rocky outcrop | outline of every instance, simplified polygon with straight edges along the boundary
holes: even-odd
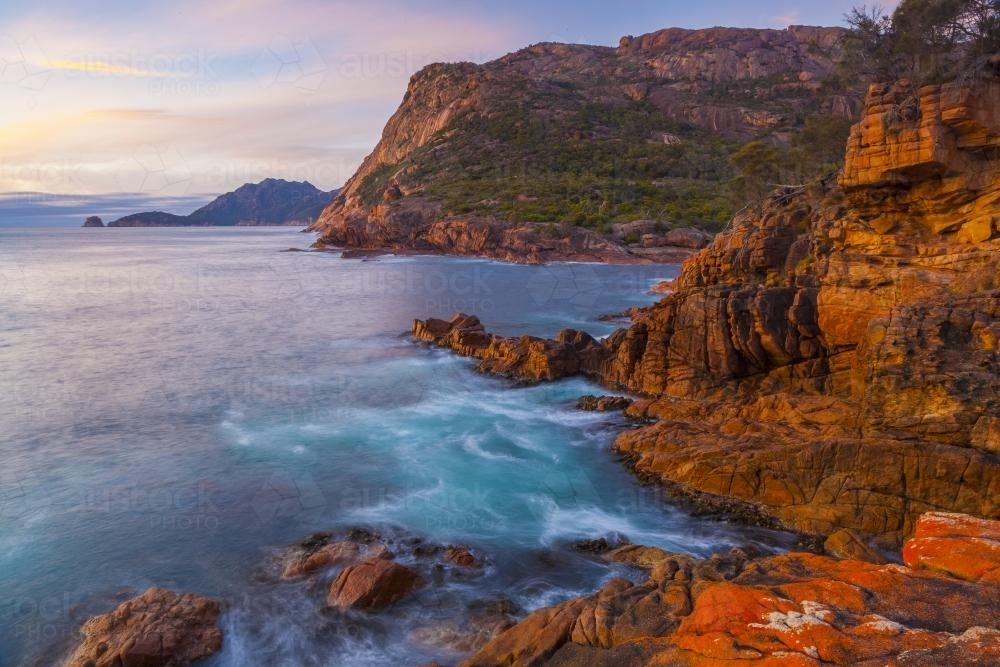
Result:
[[[721,135],[734,146],[757,138],[785,145],[808,114],[825,113],[853,117],[859,104],[819,84],[840,57],[843,29],[794,27],[784,30],[730,29],[666,30],[623,41],[621,48],[547,43],[538,44],[481,65],[466,63],[430,65],[413,76],[400,107],[384,128],[380,142],[311,229],[321,234],[317,245],[356,249],[477,255],[517,261],[568,259],[622,261],[630,256],[617,244],[569,225],[583,223],[592,228],[642,210],[674,209],[687,200],[694,180],[709,189],[728,180],[728,149],[716,154]],[[702,242],[690,234],[674,234],[681,244],[673,255],[646,252],[645,257],[671,259]],[[591,205],[567,206],[569,199],[592,200]],[[621,197],[628,205],[612,212]],[[701,213],[698,222],[713,223]]]
[[[488,334],[477,317],[459,313],[449,320],[430,319],[425,321],[414,320],[412,335],[419,340],[442,347],[447,347],[462,355],[480,359],[479,369],[484,372],[528,382],[553,380],[580,373],[592,374],[598,371],[603,354],[600,344],[586,332],[569,329],[563,330],[553,341],[530,336],[510,338]]]
[[[574,370],[649,399],[628,409],[632,416],[657,419],[656,424],[621,434],[614,444],[638,474],[703,508],[732,511],[746,518],[823,537],[845,527],[876,538],[883,547],[896,547],[925,511],[956,511],[989,518],[1000,517],[1000,251],[1000,183],[996,178],[995,150],[1000,131],[995,78],[988,77],[971,87],[948,85],[921,89],[915,98],[906,86],[871,88],[863,122],[855,128],[841,181],[780,192],[762,205],[747,209],[695,259],[686,263],[666,299],[633,315],[633,323],[587,351],[587,361],[550,365],[551,373],[520,376],[546,379]],[[453,338],[440,341],[462,353],[468,352]],[[538,349],[552,349],[555,343],[532,342]]]
[[[269,178],[255,184],[244,184],[235,191],[221,195],[208,204],[187,215],[177,215],[159,211],[131,214],[108,223],[108,227],[214,226],[307,226],[313,223],[336,195],[338,191],[324,192],[307,182],[294,182]]]
[[[390,252],[401,254],[439,254],[488,257],[513,263],[539,264],[551,261],[580,261],[624,263],[641,263],[647,260],[612,241],[587,230],[572,226],[527,223],[512,225],[495,218],[456,216],[446,216],[439,204],[423,198],[413,197],[391,206],[384,204],[368,209],[358,209],[345,214],[340,224],[328,231],[322,240],[321,246],[330,245],[349,249]]]
[[[537,611],[491,641],[461,665],[604,665],[635,664],[682,665],[728,664],[739,665],[900,665],[991,664],[1000,660],[1000,586],[995,580],[966,571],[961,579],[949,576],[946,568],[931,570],[797,553],[754,559],[739,551],[701,561],[647,547],[625,546],[610,553],[607,558],[646,569],[649,577],[639,585],[620,579],[610,581],[596,594]],[[967,517],[938,515],[919,522],[928,530],[945,522],[955,546],[972,552],[980,540],[994,541],[1000,522],[975,522]],[[912,545],[931,537],[919,537],[906,545],[911,554],[920,549]]]
[[[87,217],[82,226],[86,228],[102,228],[105,226],[102,219],[97,216],[91,216]]]
[[[180,594],[157,588],[150,588],[140,596],[124,603],[111,612],[88,620],[81,629],[82,641],[66,662],[67,667],[119,667],[137,665],[153,667],[171,667],[189,664],[220,651],[223,637],[218,625],[220,607],[215,601],[193,594]]]

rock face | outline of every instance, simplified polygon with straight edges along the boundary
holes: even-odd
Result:
[[[558,224],[533,225],[522,222],[594,224],[608,219],[608,208],[618,204],[605,197],[571,211],[564,203],[592,188],[623,191],[640,186],[648,202],[620,210],[621,216],[687,198],[676,189],[698,182],[708,189],[728,179],[728,152],[713,154],[721,135],[734,146],[761,137],[785,144],[804,116],[814,112],[853,116],[860,104],[817,83],[840,58],[843,29],[793,27],[786,30],[726,29],[661,31],[623,42],[621,48],[541,43],[482,65],[468,63],[430,65],[413,76],[401,105],[385,127],[380,142],[311,229],[320,233],[319,244],[346,248],[476,255],[521,261],[588,258],[621,261],[625,251],[598,236]],[[683,248],[700,247],[692,234],[677,234]],[[582,170],[591,176],[584,186],[576,179]],[[702,165],[692,172],[687,166],[692,160]],[[632,163],[636,150],[646,152]]]
[[[688,665],[724,664],[741,665],[895,665],[994,664],[1000,659],[1000,586],[996,581],[967,572],[961,580],[937,571],[796,553],[753,560],[740,551],[700,561],[650,548],[629,545],[611,552],[606,558],[648,569],[649,578],[639,586],[619,578],[611,581],[596,594],[537,611],[481,648],[461,665],[610,665],[629,664]],[[984,536],[992,541],[1000,525],[951,514],[947,533],[955,544],[971,551]],[[927,517],[925,530],[943,523],[940,517]]]
[[[336,191],[324,192],[307,182],[291,182],[280,179],[266,179],[256,184],[245,184],[233,192],[222,195],[189,215],[181,216],[158,211],[132,214],[108,223],[108,227],[212,226],[256,226],[283,225],[308,226],[316,220],[320,213],[336,195]]]
[[[102,228],[105,226],[102,219],[97,216],[89,216],[84,222],[82,226],[86,228]]]
[[[523,379],[547,379],[575,369],[610,386],[650,398],[628,409],[631,415],[659,419],[654,425],[624,433],[614,443],[639,474],[704,507],[739,511],[742,516],[824,537],[843,527],[877,538],[882,547],[897,547],[925,511],[956,511],[989,518],[1000,517],[1000,232],[1000,190],[994,157],[1000,133],[998,79],[987,77],[970,86],[947,85],[911,91],[904,86],[871,88],[863,121],[854,129],[841,182],[780,192],[758,208],[746,211],[698,257],[686,263],[670,294],[657,305],[633,314],[633,324],[574,357],[569,349],[546,373],[525,373]],[[467,349],[453,332],[435,339],[464,354],[481,357],[505,353],[481,330],[474,335],[481,344]],[[556,341],[531,343],[538,349],[555,349]]]
[[[167,667],[186,665],[215,653],[221,649],[223,637],[217,624],[220,610],[217,602],[194,594],[179,594],[163,589],[151,588],[140,596],[124,603],[110,613],[90,619],[82,626],[83,641],[67,660],[66,667],[126,667],[130,666]]]

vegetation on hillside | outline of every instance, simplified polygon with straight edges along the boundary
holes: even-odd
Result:
[[[749,196],[762,195],[779,184],[811,178],[837,168],[851,121],[817,115],[791,120],[797,128],[786,146],[770,140],[742,141],[671,120],[646,102],[602,103],[581,99],[543,111],[529,100],[495,105],[488,114],[470,112],[456,119],[434,141],[412,153],[401,164],[387,165],[368,175],[358,191],[365,204],[375,204],[392,181],[404,189],[419,185],[425,195],[441,199],[448,213],[494,215],[515,222],[528,221],[569,223],[608,232],[612,223],[649,219],[663,221],[673,227],[693,226],[712,231],[720,230]]]
[[[1000,51],[1000,0],[903,0],[890,15],[879,7],[856,6],[845,18],[850,29],[845,58],[840,67],[840,78],[845,84],[864,85],[871,81],[894,81],[907,78],[916,86],[948,80],[975,72],[983,66],[985,57]]]

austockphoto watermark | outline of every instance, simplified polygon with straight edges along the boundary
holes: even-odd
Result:
[[[76,620],[73,613],[80,603],[67,593],[38,597],[25,595],[0,598],[0,624],[13,628],[14,638],[24,641],[51,641],[67,639],[75,635]]]
[[[218,488],[206,481],[169,487],[146,488],[141,485],[125,485],[83,490],[71,493],[58,504],[65,512],[78,514],[145,515],[145,527],[150,530],[180,531],[197,530],[214,530],[218,528],[220,511],[213,498],[218,492]]]
[[[290,161],[278,159],[215,162],[209,163],[204,170],[204,182],[214,190],[222,190],[273,177],[281,176],[285,180],[315,184],[324,183],[344,183],[353,175],[358,166],[358,160],[354,157],[346,155],[332,155],[317,161]]]
[[[486,265],[474,265],[466,267],[434,267],[377,265],[373,270],[354,272],[345,280],[351,288],[367,295],[400,295],[433,299],[448,298],[485,299],[494,297],[494,290],[491,284],[496,278],[495,269]]]
[[[42,163],[16,163],[0,158],[0,183],[22,183],[38,191],[25,192],[14,197],[23,197],[25,202],[38,203],[46,203],[40,200],[41,197],[56,197],[60,195],[45,194],[45,191],[65,193],[82,190],[84,185],[83,166],[68,158]],[[65,201],[60,197],[59,202]]]
[[[129,51],[97,54],[74,53],[61,63],[67,77],[87,78],[137,77],[191,79],[218,79],[215,62],[219,55],[202,49],[193,52],[173,53],[144,53],[134,48]]]
[[[477,49],[470,52],[418,52],[412,48],[400,51],[368,52],[362,53],[352,52],[341,54],[334,63],[333,70],[340,78],[408,78],[427,66],[436,63],[483,62],[494,59],[498,54]]]

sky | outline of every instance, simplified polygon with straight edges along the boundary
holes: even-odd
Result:
[[[778,0],[691,2],[640,0],[617,2],[520,0],[449,2],[429,0],[368,0],[361,2],[326,0],[176,0],[160,3],[3,0],[0,11],[0,208],[14,200],[18,206],[114,194],[179,202],[200,200],[267,177],[306,180],[325,190],[342,185],[378,140],[384,123],[399,104],[410,76],[430,62],[469,60],[482,63],[532,43],[550,41],[616,45],[621,36],[677,26],[695,28],[718,25],[783,28],[790,24],[839,25],[855,1],[829,0],[821,3]],[[38,191],[62,196],[31,200]]]

